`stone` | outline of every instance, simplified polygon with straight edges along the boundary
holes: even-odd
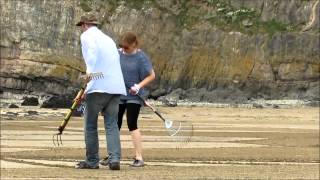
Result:
[[[310,101],[305,105],[312,107],[316,107],[320,108],[320,101]]]
[[[185,91],[180,88],[173,90],[172,92],[167,95],[166,94],[166,98],[177,101],[181,99],[183,99],[183,98],[185,95]]]
[[[22,99],[24,99],[22,103],[21,102],[21,106],[38,106],[39,104],[38,98],[34,97],[25,97]]]
[[[157,99],[157,100],[161,102],[165,105],[169,107],[173,107],[177,106],[178,100],[176,99],[165,96],[162,96]]]
[[[176,107],[178,105],[176,100],[169,99],[165,99],[161,102],[164,104],[169,107]]]
[[[10,108],[18,108],[20,107],[15,104],[11,104],[7,107]]]
[[[38,115],[38,112],[37,111],[33,111],[29,110],[28,112],[27,110],[28,115]]]
[[[262,109],[263,107],[263,105],[255,103],[253,103],[253,107],[255,108]]]
[[[41,108],[70,108],[72,105],[72,99],[68,97],[64,96],[54,96],[50,97],[48,99],[44,100],[43,105],[42,103]]]
[[[11,116],[18,116],[18,113],[12,112],[6,112],[6,115]]]
[[[155,99],[156,99],[161,96],[165,95],[167,93],[165,89],[161,88],[157,89],[151,92],[150,94],[150,98]]]

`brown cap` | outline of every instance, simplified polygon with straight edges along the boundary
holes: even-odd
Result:
[[[94,13],[87,13],[83,15],[82,15],[79,22],[75,25],[77,26],[81,26],[81,25],[86,23],[87,24],[93,24],[97,25],[100,24],[97,19]]]

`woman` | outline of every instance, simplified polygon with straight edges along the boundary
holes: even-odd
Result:
[[[127,95],[121,95],[120,100],[118,118],[118,125],[119,129],[121,129],[123,116],[126,110],[127,125],[131,135],[135,152],[135,157],[134,161],[131,166],[136,167],[140,167],[144,166],[144,162],[142,156],[141,133],[137,125],[138,117],[140,112],[140,108],[143,104],[143,102],[137,95],[144,96],[145,94],[143,87],[144,87],[148,84],[155,79],[155,74],[149,59],[141,49],[139,49],[139,43],[136,34],[131,32],[126,32],[120,40],[119,51],[120,57],[120,62],[126,88],[127,88]],[[100,163],[103,165],[108,165],[108,156]]]

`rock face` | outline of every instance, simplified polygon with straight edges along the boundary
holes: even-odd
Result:
[[[157,77],[156,81],[150,86],[151,94],[163,95],[180,88],[178,97],[206,101],[213,101],[227,98],[231,100],[244,101],[253,98],[280,99],[310,99],[319,100],[319,68],[320,64],[319,53],[319,0],[261,0],[257,1],[247,0],[228,0],[174,1],[165,0],[157,1],[112,1],[92,0],[48,1],[44,0],[32,1],[1,0],[1,88],[5,91],[19,93],[59,95],[72,94],[79,85],[77,78],[80,72],[85,70],[81,57],[79,37],[80,33],[74,25],[84,11],[95,11],[100,15],[101,29],[116,40],[125,31],[136,31],[141,38],[142,48],[151,58]]]
[[[74,22],[75,14],[82,12],[76,6],[76,2],[64,1],[33,1],[1,0],[1,88],[5,91],[13,91],[16,93],[21,93],[39,95],[39,93],[44,94],[64,94],[70,92],[70,88],[77,87],[77,79],[80,71],[84,71],[84,65],[80,57],[80,48],[78,35],[81,33],[75,29]]]

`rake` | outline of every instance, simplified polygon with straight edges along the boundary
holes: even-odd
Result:
[[[76,108],[80,102],[78,99],[80,99],[82,95],[83,95],[86,88],[87,83],[85,83],[80,89],[77,94],[76,99],[73,103],[69,110],[69,111],[66,115],[58,128],[58,133],[54,134],[53,137],[53,142],[54,146],[58,146],[63,145],[61,136],[71,117],[71,116]],[[100,72],[96,73],[90,73],[88,77],[90,81],[91,80],[103,79],[103,74]]]
[[[191,122],[183,121],[174,121],[166,119],[152,106],[151,107],[150,103],[145,100],[141,95],[137,94],[136,94],[144,103],[147,107],[148,107],[164,122],[164,126],[170,136],[175,137],[180,141],[183,142],[190,142],[191,138],[193,135],[193,125]]]

